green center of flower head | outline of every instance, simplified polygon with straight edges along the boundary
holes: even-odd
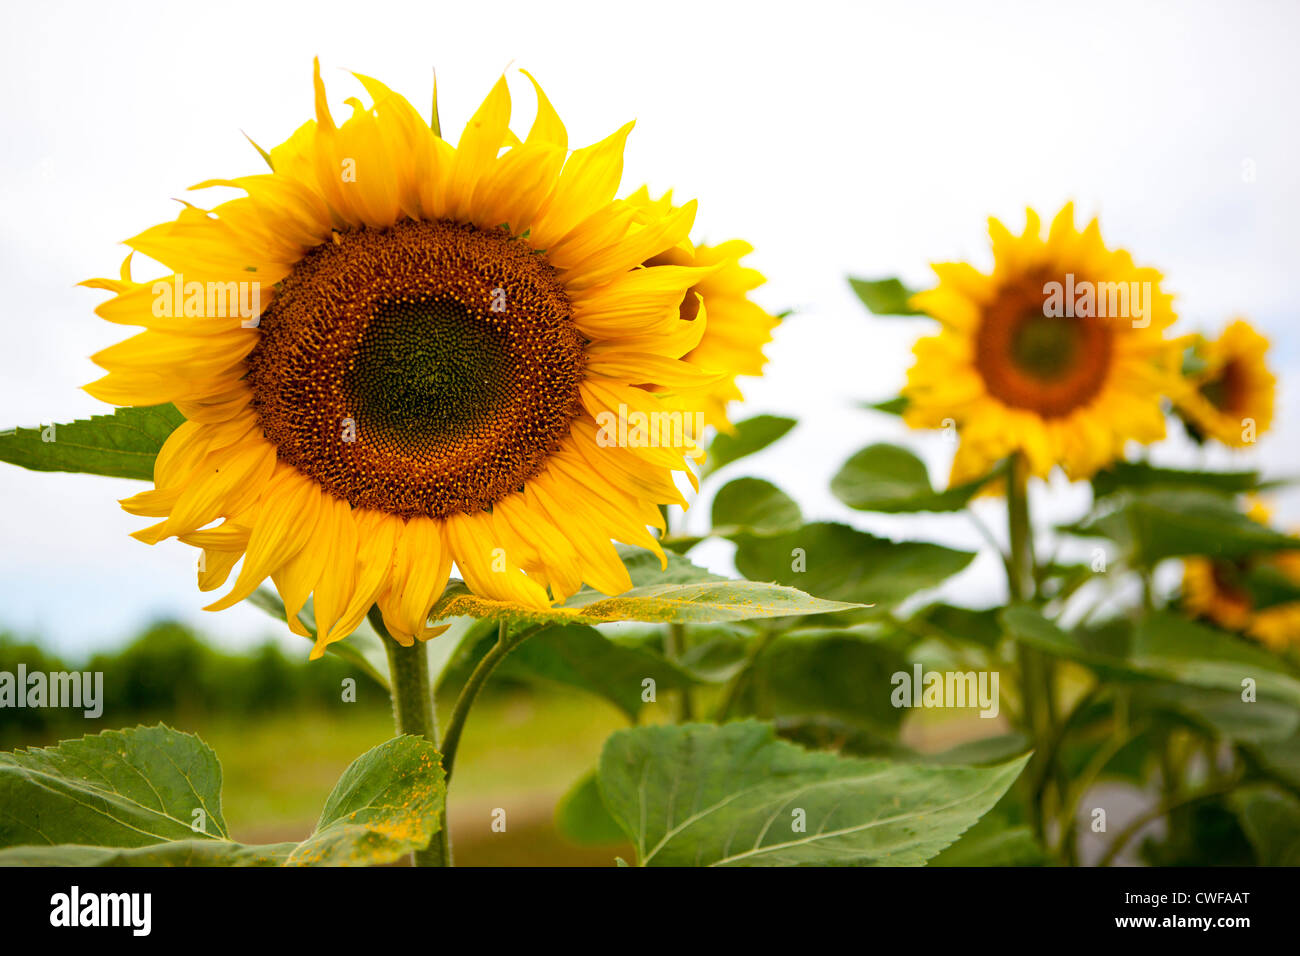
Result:
[[[463,438],[490,427],[494,411],[509,404],[515,379],[507,331],[480,320],[454,298],[438,298],[422,301],[389,301],[378,306],[357,344],[353,365],[345,379],[358,408],[358,428],[381,433],[410,453],[416,453],[443,440]]]
[[[487,509],[538,473],[569,433],[582,408],[579,387],[586,367],[586,342],[576,328],[568,295],[544,256],[503,231],[446,222],[403,222],[389,228],[348,231],[310,251],[280,285],[261,322],[259,342],[247,359],[247,382],[263,433],[277,448],[278,457],[351,504],[409,518],[419,515],[439,518]]]
[[[1082,339],[1080,321],[1074,318],[1045,316],[1039,312],[1030,312],[1019,325],[1011,342],[1013,362],[1026,374],[1045,381],[1056,380],[1073,367],[1076,362]]]
[[[1199,386],[1199,392],[1217,410],[1223,412],[1234,412],[1239,410],[1243,388],[1243,376],[1240,366],[1234,361],[1227,361],[1217,374]]]
[[[989,394],[1011,407],[1027,410],[1048,419],[1066,417],[1093,400],[1104,386],[1110,371],[1113,351],[1113,332],[1107,324],[1090,317],[1045,315],[1042,291],[1046,274],[1034,273],[998,288],[996,296],[981,309],[975,340],[975,362]]]

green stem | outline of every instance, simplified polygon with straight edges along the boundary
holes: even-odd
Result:
[[[1022,710],[1036,753],[1032,772],[1025,774],[1030,786],[1031,820],[1036,834],[1042,841],[1045,831],[1046,780],[1050,777],[1051,757],[1048,751],[1053,734],[1053,683],[1050,662],[1038,651],[1021,643],[1017,649],[1022,695]],[[1037,576],[1035,568],[1032,527],[1029,513],[1027,464],[1019,454],[1008,460],[1006,470],[1006,490],[1009,540],[1008,587],[1012,603],[1030,602],[1035,598]]]
[[[673,623],[668,626],[668,630],[665,639],[665,657],[674,664],[679,661],[685,649],[685,626],[679,623]],[[684,723],[691,722],[694,718],[694,704],[691,692],[689,687],[683,687],[680,692],[679,703],[679,722]]]
[[[438,738],[433,696],[430,681],[426,643],[416,640],[410,647],[403,647],[387,632],[377,605],[369,613],[369,620],[384,644],[388,657],[394,718],[398,733],[423,737],[437,747]],[[443,822],[438,834],[428,848],[414,852],[411,859],[414,866],[448,866],[452,862],[445,799],[442,809]]]
[[[677,623],[670,623],[665,638],[665,657],[672,663],[676,664],[686,649],[686,634],[684,625]],[[691,722],[694,718],[694,703],[690,686],[685,686],[679,691],[678,723]],[[674,533],[671,508],[667,505],[660,505],[665,531],[665,537],[671,537]]]
[[[1058,819],[1060,831],[1057,854],[1071,861],[1077,854],[1077,848],[1073,836],[1080,804],[1099,776],[1114,757],[1147,729],[1144,723],[1140,722],[1123,731],[1116,729],[1115,734],[1094,753],[1077,780],[1072,792],[1066,792]]]
[[[477,696],[495,669],[507,655],[538,629],[529,627],[511,637],[507,622],[503,619],[499,624],[497,641],[475,668],[462,689],[453,709],[441,747],[444,768],[449,785],[461,736],[470,710]]]
[[[1008,583],[1012,602],[1029,601],[1033,597],[1035,576],[1032,549],[1032,530],[1029,514],[1026,464],[1018,455],[1008,460],[1006,480],[1010,553]]]

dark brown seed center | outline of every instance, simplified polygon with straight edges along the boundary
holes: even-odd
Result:
[[[544,256],[506,234],[448,222],[406,222],[387,229],[346,232],[311,251],[281,284],[260,323],[261,339],[249,357],[247,379],[262,428],[282,459],[353,505],[400,515],[441,517],[486,509],[536,474],[567,433],[581,408],[578,386],[585,367],[585,342],[572,323],[570,301]]]

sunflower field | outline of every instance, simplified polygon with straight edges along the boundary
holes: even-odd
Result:
[[[988,225],[988,244],[965,261],[934,261],[929,283],[914,285],[864,264],[842,279],[856,295],[859,321],[915,337],[901,392],[860,380],[859,408],[897,440],[865,444],[845,430],[828,494],[863,521],[817,520],[818,509],[749,470],[755,455],[787,455],[796,415],[746,412],[744,393],[772,368],[771,340],[802,317],[771,302],[746,240],[703,241],[694,199],[624,182],[632,125],[577,143],[537,78],[512,67],[469,115],[453,120],[362,74],[326,83],[316,63],[313,112],[276,142],[252,145],[249,167],[198,183],[176,216],[128,238],[126,260],[83,282],[120,339],[92,356],[104,374],[84,387],[104,413],[0,433],[0,460],[24,469],[136,480],[120,505],[136,524],[117,561],[169,540],[190,546],[197,589],[184,600],[219,615],[240,604],[260,608],[280,643],[242,664],[172,627],[85,671],[0,640],[0,788],[0,864],[11,866],[451,866],[467,862],[676,866],[921,866],[1300,865],[1300,537],[1272,515],[1287,479],[1251,464],[1252,445],[1276,427],[1271,342],[1246,318],[1226,314],[1209,333],[1182,319],[1156,249],[1120,249],[1070,202]],[[266,764],[320,739],[266,702],[290,698],[324,717],[332,745],[353,748],[320,795],[293,772],[282,785],[320,814],[307,832],[271,825],[271,805],[228,795],[267,819],[225,819],[222,768],[240,768],[262,739],[244,725],[188,719],[236,707],[251,728],[284,721]],[[475,847],[511,829],[510,780],[567,743],[546,764],[561,789],[541,816],[555,855],[480,856]],[[932,540],[935,521],[961,522],[980,544],[968,549]],[[1202,464],[1166,465],[1158,449],[1173,438],[1205,453]],[[70,705],[94,724],[40,722],[35,714]],[[983,566],[978,600],[951,581]],[[937,438],[945,460],[936,475],[921,450]],[[517,705],[553,715],[513,723]]]

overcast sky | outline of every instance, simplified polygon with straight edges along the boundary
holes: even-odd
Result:
[[[874,440],[907,440],[925,456],[937,480],[945,476],[951,449],[853,404],[896,394],[925,321],[869,318],[846,287],[846,273],[927,282],[929,261],[965,258],[987,265],[986,216],[996,215],[1018,229],[1027,203],[1049,215],[1071,198],[1082,215],[1100,214],[1104,238],[1164,272],[1184,327],[1215,331],[1233,314],[1248,317],[1274,339],[1273,364],[1283,381],[1275,432],[1248,455],[1204,454],[1175,443],[1157,453],[1170,461],[1257,464],[1275,473],[1300,472],[1295,273],[1300,257],[1300,134],[1296,126],[1298,5],[1280,2],[1060,4],[870,3],[385,3],[82,4],[41,2],[8,7],[0,60],[5,134],[0,145],[0,277],[6,294],[0,427],[64,421],[107,410],[78,389],[101,373],[85,357],[125,335],[91,313],[104,294],[74,287],[82,278],[117,274],[125,238],[176,214],[175,198],[196,181],[258,172],[262,162],[240,133],[271,147],[312,114],[311,57],[320,55],[332,103],[362,92],[346,71],[373,74],[426,110],[436,66],[444,131],[458,131],[502,70],[526,67],[543,83],[578,145],[596,140],[634,117],[624,183],[699,198],[698,236],[710,241],[743,236],[757,248],[750,262],[770,277],[760,299],[770,310],[796,309],[770,350],[770,375],[749,385],[747,414],[768,411],[800,417],[800,429],[745,470],[785,487],[813,518],[847,518],[879,532],[975,544],[961,518],[906,521],[851,515],[828,494],[828,479],[854,450]],[[73,655],[121,641],[154,615],[179,615],[235,646],[274,630],[258,611],[245,607],[208,615],[193,582],[193,551],[174,542],[150,548],[126,537],[140,522],[115,504],[141,485],[87,476],[39,475],[0,465],[0,629],[36,636]],[[955,593],[982,604],[1001,597],[987,561],[954,584]],[[1080,489],[1059,488],[1051,507],[1063,513],[1087,500]],[[527,85],[516,86],[521,129],[532,114]],[[725,570],[730,552],[720,543],[701,556]],[[1281,518],[1300,523],[1295,496],[1281,501]]]

